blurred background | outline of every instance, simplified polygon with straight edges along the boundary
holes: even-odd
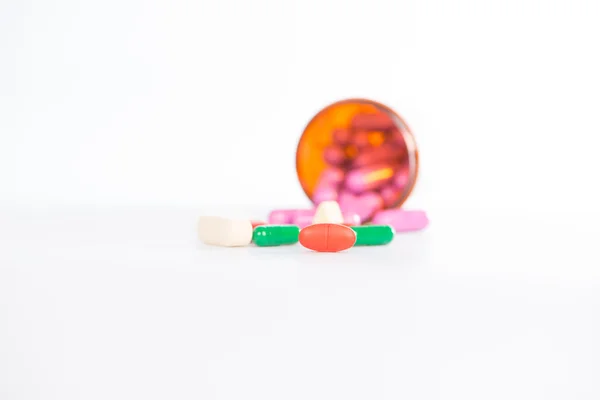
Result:
[[[323,0],[0,0],[0,400],[211,399],[259,399],[590,400],[600,399],[600,255],[599,171],[600,95],[600,2],[593,0],[383,0],[361,1]],[[427,210],[432,220],[427,231],[398,235],[390,246],[354,248],[341,254],[315,254],[301,247],[223,249],[198,243],[195,221],[205,213],[261,219],[272,208],[309,205],[295,174],[295,150],[302,131],[313,115],[332,102],[353,97],[372,99],[395,109],[412,128],[420,153],[420,176],[406,207]]]
[[[583,0],[509,0],[501,2],[464,0],[378,1],[373,2],[236,0],[202,1],[3,1],[0,7],[0,205],[53,206],[123,205],[134,206],[197,206],[203,204],[308,204],[295,176],[295,148],[306,123],[326,104],[349,97],[366,97],[389,105],[404,117],[414,132],[422,157],[422,174],[407,207],[442,208],[498,208],[556,212],[575,207],[594,209],[600,200],[596,176],[600,166],[595,147],[600,124],[596,116],[600,103],[600,60],[597,50],[599,2]]]

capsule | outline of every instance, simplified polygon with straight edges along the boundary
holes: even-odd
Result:
[[[396,232],[405,232],[421,230],[428,226],[429,222],[426,212],[417,210],[413,211],[398,209],[390,209],[388,210],[384,210],[376,213],[372,220],[372,224],[380,224],[391,225]]]
[[[342,225],[332,224],[317,224],[306,227],[300,231],[299,240],[301,245],[311,250],[318,252],[337,252],[346,250],[353,246],[356,241],[356,233],[350,228]]]
[[[361,226],[357,226],[351,227],[356,234],[356,241],[354,246],[373,246],[389,244],[393,239],[395,234],[394,228],[388,225],[365,225]]]
[[[375,192],[368,192],[362,195],[357,196],[347,192],[341,192],[339,199],[340,206],[344,212],[352,212],[358,214],[362,222],[363,221],[368,221],[373,215],[375,213],[382,209],[384,205],[383,200],[379,194]]]
[[[299,215],[313,215],[315,210],[307,209],[284,209],[282,210],[273,210],[269,215],[268,219],[268,223],[272,225],[281,225],[292,224],[295,218]]]
[[[333,130],[332,135],[333,139],[339,144],[343,145],[348,143],[350,139],[351,133],[348,129],[340,128],[338,128]]]
[[[383,131],[391,129],[395,127],[394,122],[388,114],[384,112],[377,112],[379,113],[363,114],[358,114],[353,117],[351,124],[352,128],[356,129],[373,130],[383,130]]]
[[[323,153],[323,156],[326,162],[330,165],[336,166],[342,164],[346,159],[346,155],[344,149],[340,147],[334,145],[326,147]]]
[[[295,225],[263,225],[255,228],[253,232],[252,239],[253,243],[261,247],[274,246],[289,245],[297,243],[299,239],[300,228]]]
[[[389,163],[391,162],[395,164],[401,160],[402,158],[406,156],[406,148],[402,146],[398,146],[391,143],[387,143],[377,147],[367,148],[360,153],[352,162],[352,166],[356,168],[381,163]]]
[[[359,193],[378,189],[382,187],[394,177],[394,166],[386,164],[375,164],[375,165],[354,169],[349,172],[348,173],[345,180],[345,186],[350,190],[356,193]]]
[[[394,173],[394,178],[393,176],[392,182],[396,188],[402,190],[409,184],[410,180],[410,171],[408,165],[403,165],[398,167]]]
[[[384,205],[386,208],[393,207],[399,200],[401,195],[401,191],[393,185],[389,185],[385,187],[380,191],[381,198],[383,199]]]

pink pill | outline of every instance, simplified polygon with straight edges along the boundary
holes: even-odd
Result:
[[[356,213],[352,212],[344,212],[343,215],[344,220],[343,224],[350,226],[357,226],[361,224],[360,216]],[[314,215],[310,216],[304,215],[306,216],[300,216],[296,218],[293,222],[293,224],[299,226],[301,229],[312,224],[313,219]]]
[[[333,140],[339,144],[344,145],[348,143],[350,139],[351,135],[351,132],[347,129],[342,128],[338,128],[333,130],[332,134]]]
[[[374,192],[369,192],[359,196],[354,195],[348,192],[342,192],[339,197],[340,208],[345,212],[353,212],[359,215],[361,222],[368,221],[374,213],[382,209],[384,205],[383,200],[380,195]]]
[[[358,114],[354,116],[352,120],[351,125],[354,129],[375,130],[388,130],[394,128],[395,126],[394,122],[389,115],[383,112],[377,112],[379,113],[367,114]]]
[[[345,181],[345,186],[347,188],[355,193],[359,193],[378,189],[386,185],[394,176],[394,167],[387,164],[377,164],[369,166],[363,167],[351,170],[347,175]]]
[[[313,215],[315,210],[309,209],[286,209],[284,210],[274,210],[269,214],[268,219],[268,223],[274,225],[287,224],[291,224],[295,218],[299,215],[304,215],[308,214]]]
[[[328,182],[321,182],[315,189],[312,196],[312,201],[317,205],[324,201],[337,201],[338,197],[338,189],[337,185],[334,185]]]
[[[358,148],[360,149],[368,147],[372,146],[371,145],[369,141],[369,131],[363,130],[358,130],[352,135],[351,140],[354,145]]]
[[[343,181],[345,175],[343,170],[339,168],[330,167],[323,170],[319,177],[319,182],[327,181],[327,182],[339,184]]]
[[[323,153],[323,157],[328,164],[335,166],[342,164],[346,160],[346,156],[343,149],[337,146],[329,146],[325,148]]]
[[[429,221],[425,212],[423,211],[410,211],[399,209],[390,209],[388,210],[384,210],[376,213],[371,222],[378,225],[391,225],[398,232],[405,232],[421,230],[428,226]]]
[[[408,165],[402,165],[396,169],[392,182],[395,187],[402,190],[409,184],[410,180],[410,169]]]
[[[356,157],[352,163],[352,167],[361,167],[381,163],[399,162],[406,154],[406,148],[389,143],[387,143],[377,147],[373,147],[362,150]]]
[[[380,194],[383,200],[385,208],[393,207],[399,200],[401,195],[401,191],[393,185],[387,185],[381,190]]]

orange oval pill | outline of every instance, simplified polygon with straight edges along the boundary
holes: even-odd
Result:
[[[266,225],[266,222],[256,220],[252,220],[250,221],[253,229],[258,226]]]
[[[299,241],[301,245],[309,249],[319,252],[338,252],[348,249],[353,246],[356,241],[356,233],[350,228],[346,226],[335,224],[316,224],[308,226],[301,230],[299,236]]]

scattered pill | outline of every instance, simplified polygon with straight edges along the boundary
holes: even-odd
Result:
[[[356,234],[356,241],[354,246],[372,246],[389,244],[393,240],[395,233],[394,228],[388,225],[366,225],[360,226],[351,227]]]
[[[280,210],[275,210],[271,211],[268,217],[268,223],[272,225],[280,225],[293,224],[295,218],[299,215],[314,215],[314,209],[284,209]]]
[[[313,218],[313,224],[322,224],[327,223],[338,224],[342,224],[344,220],[339,204],[335,201],[324,201],[318,205]]]
[[[198,235],[200,240],[206,244],[210,245],[232,247],[249,245],[252,239],[253,228],[251,222],[247,220],[230,219],[226,218],[211,216],[204,216],[199,218],[198,223]]]
[[[319,252],[338,252],[348,249],[353,246],[356,241],[356,233],[350,228],[342,225],[332,224],[314,224],[300,230],[299,240],[300,244],[306,248]]]
[[[395,209],[385,210],[377,212],[372,220],[372,224],[383,225],[391,225],[396,232],[405,232],[421,230],[428,226],[429,221],[425,212],[424,211]]]
[[[288,245],[298,243],[300,228],[295,225],[262,225],[264,226],[259,226],[254,229],[252,237],[252,242],[261,247]]]

